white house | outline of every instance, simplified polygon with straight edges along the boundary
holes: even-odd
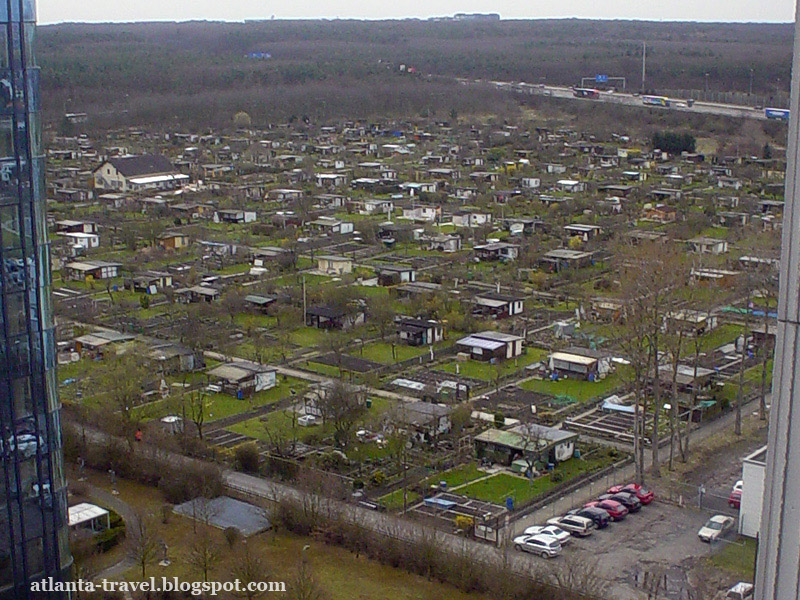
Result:
[[[492,220],[492,216],[491,213],[464,211],[458,211],[453,214],[452,222],[455,227],[463,227],[472,228],[479,227],[491,224]]]
[[[690,239],[688,242],[692,250],[696,253],[717,255],[725,253],[728,251],[728,243],[726,240],[709,237],[700,236]]]
[[[460,351],[467,352],[472,359],[486,362],[514,358],[523,354],[524,337],[489,330],[478,333],[459,339],[456,343]]]
[[[335,218],[326,216],[322,216],[317,219],[309,223],[309,226],[325,234],[351,234],[354,230],[354,224],[350,222],[341,221]]]
[[[347,177],[345,174],[331,173],[320,173],[316,175],[316,185],[319,187],[326,187],[333,188],[343,186],[347,184]]]
[[[178,172],[172,163],[164,155],[145,154],[136,156],[126,156],[109,158],[93,171],[94,189],[125,192],[147,190],[164,190],[175,189],[189,182],[189,176]]]
[[[575,236],[579,237],[582,241],[586,242],[602,233],[602,229],[600,226],[588,224],[568,224],[564,228],[567,234],[573,237]]]
[[[441,207],[437,206],[415,206],[417,207],[405,208],[403,210],[402,218],[420,222],[432,222],[441,219]]]
[[[331,255],[317,256],[318,271],[328,274],[336,275],[340,275],[352,272],[353,264],[352,259],[346,257]]]
[[[93,233],[75,232],[62,232],[58,234],[66,238],[74,251],[83,251],[99,247],[99,236]]]
[[[566,192],[574,193],[581,192],[585,191],[585,183],[575,180],[568,179],[565,179],[557,181],[556,185],[559,190]]]
[[[525,177],[520,178],[520,186],[527,189],[538,189],[541,185],[541,178]]]
[[[767,447],[764,446],[746,457],[743,462],[742,473],[742,479],[743,483],[738,530],[741,535],[756,538],[760,530],[765,473]]]

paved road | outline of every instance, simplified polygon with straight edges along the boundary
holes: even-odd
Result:
[[[614,92],[615,93],[602,92],[599,99],[574,98],[572,88],[556,86],[537,86],[530,84],[506,82],[491,82],[495,87],[515,93],[538,96],[544,96],[583,102],[600,102],[618,104],[630,106],[644,106],[641,97],[626,93]],[[745,106],[697,101],[690,107],[685,103],[685,99],[679,99],[673,98],[671,107],[649,107],[663,110],[717,115],[722,116],[760,120],[767,120],[763,109],[756,110],[749,106]]]

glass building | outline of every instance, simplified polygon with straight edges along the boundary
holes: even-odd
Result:
[[[34,58],[35,24],[35,0],[0,0],[0,462],[0,600],[36,598],[29,590],[31,581],[51,577],[57,581],[67,577],[72,562],[68,548],[68,527],[55,370],[54,326],[52,313],[49,247],[45,225],[44,157],[42,152],[39,113],[39,71]]]

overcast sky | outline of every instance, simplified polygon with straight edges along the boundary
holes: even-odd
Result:
[[[246,19],[283,18],[348,18],[381,19],[451,15],[457,12],[497,12],[505,19],[569,17],[663,20],[785,22],[794,20],[794,0],[491,0],[430,0],[423,2],[416,0],[337,0],[296,0],[280,2],[269,0],[38,0],[38,17],[41,24],[69,21],[92,21],[192,20],[197,19],[239,21]]]

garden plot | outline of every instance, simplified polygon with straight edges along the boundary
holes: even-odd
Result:
[[[477,522],[488,521],[494,521],[506,513],[506,509],[502,506],[455,494],[443,492],[425,500],[411,509],[415,513],[426,516],[445,520],[453,523],[456,517],[461,516],[472,518]]]

